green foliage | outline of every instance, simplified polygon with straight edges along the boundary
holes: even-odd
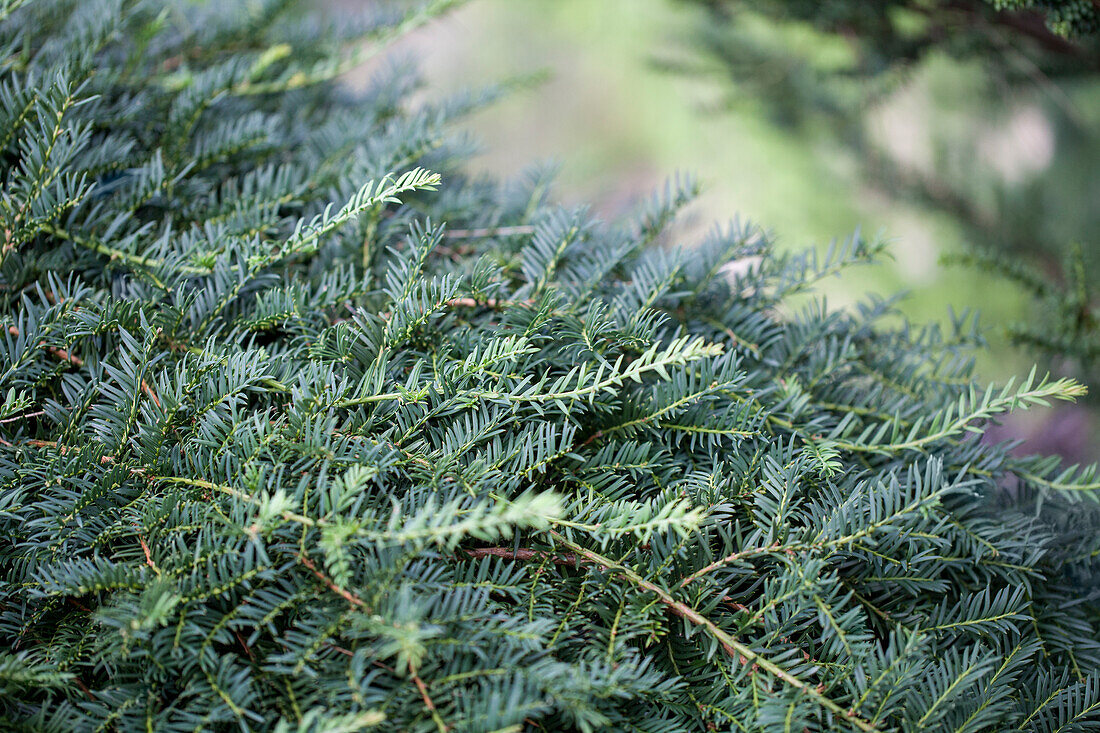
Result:
[[[3,99],[0,393],[0,713],[6,727],[24,730],[516,731],[521,730],[1091,730],[1100,725],[1094,519],[1095,469],[1065,469],[1049,458],[1022,459],[972,436],[998,414],[1084,393],[1073,381],[1034,379],[998,390],[976,388],[971,377],[972,323],[963,318],[950,330],[886,327],[891,305],[875,301],[847,313],[787,304],[818,280],[875,257],[882,247],[857,236],[823,256],[780,254],[755,227],[733,223],[689,252],[652,246],[695,186],[673,186],[622,227],[546,205],[538,173],[501,186],[461,175],[465,145],[445,125],[495,92],[412,105],[415,82],[403,67],[384,67],[359,96],[333,83],[340,69],[448,4],[330,24],[295,13],[281,0],[230,7],[116,0],[33,0],[0,5],[0,95]]]

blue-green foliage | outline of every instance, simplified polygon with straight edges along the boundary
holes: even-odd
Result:
[[[502,185],[461,175],[467,145],[445,125],[495,92],[412,105],[415,82],[402,67],[386,66],[356,95],[334,83],[341,70],[448,4],[331,23],[290,12],[290,2],[200,4],[116,0],[5,0],[0,6],[0,396],[0,718],[6,728],[47,731],[226,730],[329,731],[1096,730],[1100,708],[1093,524],[1094,473],[1012,456],[974,435],[999,414],[1081,394],[1074,382],[1035,380],[988,391],[973,386],[968,352],[979,340],[965,319],[950,331],[890,327],[889,302],[837,313],[816,302],[797,311],[817,280],[874,257],[881,247],[857,236],[824,256],[779,254],[757,228],[735,222],[690,250],[660,246],[670,221],[695,190],[691,181],[673,185],[622,227],[547,205],[540,173]]]

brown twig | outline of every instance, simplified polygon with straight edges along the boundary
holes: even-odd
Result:
[[[76,356],[69,353],[67,350],[55,347],[45,347],[50,354],[61,361],[66,361],[79,368],[84,365],[83,360]],[[14,326],[9,326],[8,331],[11,335],[19,336],[20,332],[18,328]],[[44,347],[46,345],[40,344]]]
[[[343,655],[349,657],[353,657],[354,653],[347,649],[335,644],[331,642],[326,642],[325,644],[326,646]]]
[[[458,239],[475,238],[497,236],[512,236],[533,234],[535,231],[535,227],[531,225],[519,225],[515,226],[506,226],[491,228],[461,229],[447,230],[444,237]]]
[[[444,245],[438,245],[434,250],[435,253],[442,255],[452,260],[457,262],[464,256],[469,254],[474,251],[474,248],[468,245],[458,245],[451,247]]]
[[[362,608],[366,608],[367,604],[361,599],[349,591],[343,588],[338,585],[317,568],[315,564],[307,557],[299,556],[298,561],[307,568],[331,590],[339,595],[353,605]]]
[[[44,410],[17,415],[6,419],[0,420],[0,424],[4,424],[24,419],[27,419],[41,416],[45,414]]]
[[[56,347],[46,347],[42,344],[50,354],[61,361],[65,361],[78,368],[83,367],[85,362],[79,357],[72,354],[64,349]],[[141,383],[141,388],[154,402],[158,408],[161,407],[161,403],[157,395],[144,379]],[[20,332],[18,328],[14,326],[9,326],[8,330],[11,335],[19,336]]]
[[[583,447],[588,445],[595,440],[601,438],[604,434],[603,430],[597,430],[586,438],[580,445]]]
[[[86,606],[78,601],[70,597],[69,596],[66,600],[72,605],[88,613],[94,613],[91,609]]]
[[[431,715],[440,733],[447,733],[448,727],[439,714],[428,692],[427,687],[417,673],[415,668],[411,668],[410,673],[411,678],[420,692],[426,708]]]
[[[233,633],[247,655],[252,661],[256,660],[255,656],[251,649],[248,645],[245,640],[237,629],[233,629]]]
[[[150,550],[143,537],[138,536],[138,540],[145,556],[146,564],[151,568],[160,576],[160,570],[155,564],[152,559]]]
[[[94,701],[97,699],[86,684],[81,680],[79,676],[74,675],[73,679],[84,694],[89,700]]]
[[[473,298],[465,297],[460,298],[454,298],[446,301],[446,305],[450,307],[475,307],[482,306],[490,308],[495,308],[508,302],[490,298],[483,301],[478,301]]]
[[[31,447],[48,448],[57,448],[63,454],[69,450],[69,446],[58,446],[57,441],[48,441],[36,439],[30,439],[24,444]]]
[[[161,407],[161,403],[156,393],[148,384],[144,379],[141,383],[141,388],[153,401],[155,405],[159,408]]]
[[[38,448],[53,448],[63,455],[72,450],[80,450],[70,446],[60,445],[55,441],[50,441],[35,439],[31,439],[20,445]],[[98,461],[102,464],[108,464],[114,461],[115,457],[111,455],[102,455]],[[145,474],[145,470],[140,468],[130,468],[130,474],[151,478]]]
[[[523,549],[514,550],[509,548],[499,547],[466,549],[462,550],[471,558],[478,558],[490,556],[529,562],[534,561],[549,560],[555,564],[577,566],[580,562],[574,553],[556,554],[537,550]]]

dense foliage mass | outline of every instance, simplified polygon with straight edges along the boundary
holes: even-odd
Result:
[[[1034,380],[988,392],[972,385],[967,351],[980,340],[965,322],[951,332],[891,327],[889,302],[837,313],[807,297],[816,281],[881,250],[858,236],[823,257],[781,255],[754,227],[732,223],[690,251],[657,246],[693,185],[672,185],[626,226],[606,226],[545,203],[546,180],[537,174],[506,185],[464,179],[458,167],[465,148],[443,126],[482,97],[413,106],[414,78],[388,65],[356,96],[332,82],[340,71],[436,10],[331,23],[290,13],[282,0],[233,7],[115,0],[4,0],[0,6],[0,312],[5,334],[0,353],[0,715],[6,727],[27,730],[499,731],[504,730],[1097,730],[1100,720],[1093,514],[1093,471],[1064,471],[1047,458],[1020,459],[973,436],[996,414],[1082,393],[1074,382]]]

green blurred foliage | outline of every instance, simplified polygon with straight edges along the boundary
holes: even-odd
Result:
[[[915,203],[959,223],[970,254],[948,251],[949,259],[967,261],[1008,277],[1030,297],[1029,319],[1007,330],[1014,341],[1055,356],[1058,366],[1088,375],[1096,359],[1092,345],[1098,340],[1094,303],[1075,284],[1100,265],[1100,251],[1094,235],[1100,225],[1100,178],[1094,174],[1100,158],[1100,53],[1095,34],[1098,8],[1090,3],[933,2],[906,0],[877,3],[787,0],[746,3],[738,0],[692,0],[707,11],[689,42],[697,55],[665,66],[680,72],[719,79],[726,88],[723,109],[753,106],[780,128],[827,130],[835,144],[849,148],[862,176],[896,205]],[[1021,270],[1040,275],[1041,289],[1017,276]]]

